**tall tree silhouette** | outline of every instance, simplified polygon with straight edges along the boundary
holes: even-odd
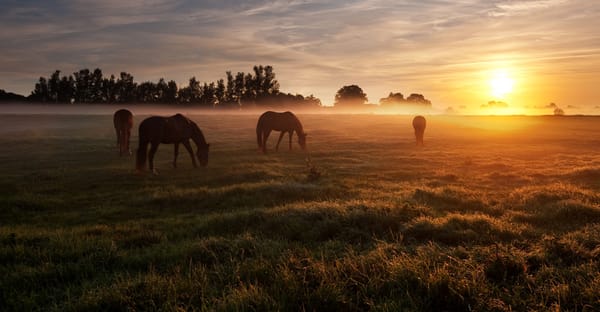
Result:
[[[164,102],[167,103],[174,103],[177,101],[178,91],[177,85],[175,81],[174,80],[170,80],[167,84],[167,88],[165,91],[164,98]]]
[[[49,80],[48,79],[48,84],[49,100],[55,102],[56,104],[59,100],[60,90],[60,71],[56,70],[51,76]]]
[[[226,90],[225,83],[223,79],[219,79],[216,84],[215,93],[216,105],[224,105],[227,101],[226,94]]]
[[[63,76],[60,81],[59,86],[58,97],[58,101],[64,103],[69,103],[75,99],[75,82],[72,75],[67,76]]]
[[[134,83],[134,77],[130,74],[126,72],[121,72],[119,77],[116,82],[117,88],[117,101],[121,103],[132,103],[135,99],[135,95],[136,83]]]
[[[34,88],[30,97],[31,98],[36,101],[46,102],[47,101],[49,97],[48,86],[46,78],[42,77],[40,77]]]

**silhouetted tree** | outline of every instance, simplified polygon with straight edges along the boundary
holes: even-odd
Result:
[[[227,78],[225,96],[226,100],[224,100],[228,103],[234,102],[235,100],[235,80],[231,72],[232,71],[226,71],[226,80]]]
[[[558,107],[554,109],[554,115],[557,116],[564,116],[565,114],[564,110],[560,108],[558,108]]]
[[[242,101],[245,95],[245,88],[246,84],[245,79],[245,74],[242,72],[238,72],[235,77],[234,92],[234,97],[235,95],[234,101],[238,103],[238,107],[242,105]]]
[[[397,105],[402,103],[406,101],[405,100],[403,94],[399,92],[397,93],[390,92],[387,98],[381,98],[379,102],[381,106]]]
[[[75,101],[82,103],[89,102],[90,86],[90,80],[89,76],[90,74],[89,69],[81,69],[80,71],[73,74],[75,79]]]
[[[63,76],[61,79],[59,89],[59,100],[60,102],[69,103],[73,102],[75,99],[76,93],[75,95],[76,88],[75,81],[72,75],[67,76],[69,77]]]
[[[406,102],[408,102],[412,104],[417,104],[427,106],[431,106],[431,102],[428,100],[421,94],[412,93],[409,97],[406,98]]]
[[[170,80],[167,84],[167,89],[166,89],[164,94],[163,101],[166,103],[174,103],[177,101],[178,91],[177,85],[175,81],[174,80]]]
[[[310,95],[304,99],[304,101],[309,107],[314,108],[322,107],[322,103],[320,99],[315,97],[312,93],[311,95]]]
[[[204,83],[204,84],[202,88],[202,96],[200,101],[200,105],[207,108],[211,108],[215,105],[216,97],[216,89],[215,84],[216,83],[212,82],[210,84]]]
[[[48,86],[49,100],[54,101],[55,103],[59,101],[60,89],[60,71],[56,70],[51,76],[49,80],[48,81]]]
[[[366,103],[368,100],[367,96],[359,86],[355,85],[348,85],[350,86],[345,86],[338,90],[335,96],[334,106],[339,107],[355,107]]]
[[[107,102],[108,98],[108,93],[103,83],[103,75],[101,69],[97,68],[91,73],[89,79],[89,93],[88,91],[89,98],[89,102],[96,103]]]
[[[117,85],[114,74],[109,77],[111,78],[104,78],[103,83],[105,102],[112,103],[116,102],[116,97],[118,92]]]
[[[116,82],[117,90],[117,95],[116,97],[118,102],[123,103],[132,103],[135,99],[136,87],[136,83],[134,83],[134,77],[130,74],[126,72],[121,72],[119,78]]]
[[[142,83],[137,86],[136,91],[137,101],[141,103],[153,103],[158,101],[159,97],[157,85],[152,82],[148,81]]]
[[[38,83],[36,83],[34,90],[30,96],[30,98],[36,101],[46,102],[47,101],[49,97],[48,86],[46,78],[42,77],[40,77]]]
[[[226,96],[226,89],[225,84],[223,79],[219,79],[216,86],[215,93],[216,105],[224,104],[227,100],[225,94]]]

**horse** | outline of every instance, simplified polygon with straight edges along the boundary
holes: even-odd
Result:
[[[128,154],[131,155],[130,146],[130,139],[131,129],[133,125],[133,115],[129,110],[125,109],[120,109],[114,113],[113,119],[114,127],[116,131],[117,139],[117,145],[119,148],[119,156],[123,156],[123,155],[126,150]]]
[[[146,118],[139,126],[139,146],[137,150],[136,165],[137,171],[140,172],[144,170],[147,156],[149,161],[149,169],[155,174],[157,174],[153,162],[154,156],[160,143],[167,144],[174,144],[174,151],[173,168],[177,167],[176,163],[178,155],[179,144],[183,144],[189,153],[192,159],[193,166],[197,167],[196,159],[193,153],[189,140],[190,138],[197,146],[197,156],[201,166],[205,167],[208,162],[208,157],[209,147],[202,132],[195,122],[180,114],[177,114],[169,117],[154,116]],[[150,150],[147,154],[147,147],[150,143]]]
[[[412,123],[414,130],[416,139],[416,143],[417,147],[419,145],[423,146],[424,144],[423,140],[425,128],[426,128],[426,119],[422,116],[418,116],[414,117]]]
[[[257,141],[259,150],[266,154],[266,142],[272,130],[281,132],[276,147],[276,152],[283,137],[286,132],[289,134],[289,150],[292,150],[292,136],[295,131],[298,137],[298,143],[304,151],[306,148],[306,138],[307,134],[303,131],[302,125],[298,118],[291,112],[288,111],[284,112],[279,112],[267,111],[259,117],[256,129]]]

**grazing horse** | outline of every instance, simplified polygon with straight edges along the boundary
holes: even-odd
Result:
[[[151,145],[148,155],[149,165],[149,169],[156,175],[153,163],[154,156],[160,143],[167,144],[174,144],[174,152],[173,167],[176,167],[179,144],[183,144],[191,156],[194,167],[198,167],[190,144],[189,139],[193,140],[197,146],[197,156],[202,166],[206,166],[208,161],[208,155],[209,147],[202,132],[199,128],[196,123],[180,114],[169,117],[163,117],[155,116],[144,119],[139,127],[139,146],[137,151],[136,166],[138,171],[142,171],[145,167],[147,152],[147,145]]]
[[[415,133],[416,141],[416,145],[420,145],[423,146],[424,144],[423,140],[425,128],[426,128],[426,119],[422,116],[419,115],[414,118],[412,122]]]
[[[276,147],[276,151],[286,131],[289,135],[289,150],[292,150],[292,137],[294,130],[297,134],[298,138],[298,142],[302,149],[306,150],[306,138],[307,134],[303,131],[302,125],[297,117],[292,113],[288,111],[280,113],[280,112],[267,111],[260,116],[256,127],[256,131],[258,147],[263,153],[266,153],[266,142],[272,130],[281,132]]]
[[[117,139],[117,144],[119,148],[119,155],[122,156],[126,152],[131,156],[130,145],[129,146],[130,140],[131,129],[133,125],[133,115],[129,110],[125,109],[120,109],[114,113],[113,119],[114,127],[116,131]]]

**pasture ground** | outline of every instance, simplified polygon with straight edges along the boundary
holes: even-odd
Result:
[[[374,115],[299,115],[307,132],[311,159],[320,176],[312,175],[294,137],[294,151],[288,152],[286,143],[277,154],[272,150],[278,135],[269,138],[270,154],[258,154],[254,129],[258,115],[197,115],[190,116],[202,128],[211,146],[208,168],[194,169],[185,150],[181,148],[178,169],[171,168],[172,145],[160,145],[156,161],[160,176],[134,174],[134,156],[119,158],[111,115],[0,115],[0,311],[147,310],[293,311],[297,310],[450,311],[600,310],[600,117],[428,117],[424,148],[415,148],[410,116]],[[137,126],[144,116],[136,116],[131,145],[137,146]]]

